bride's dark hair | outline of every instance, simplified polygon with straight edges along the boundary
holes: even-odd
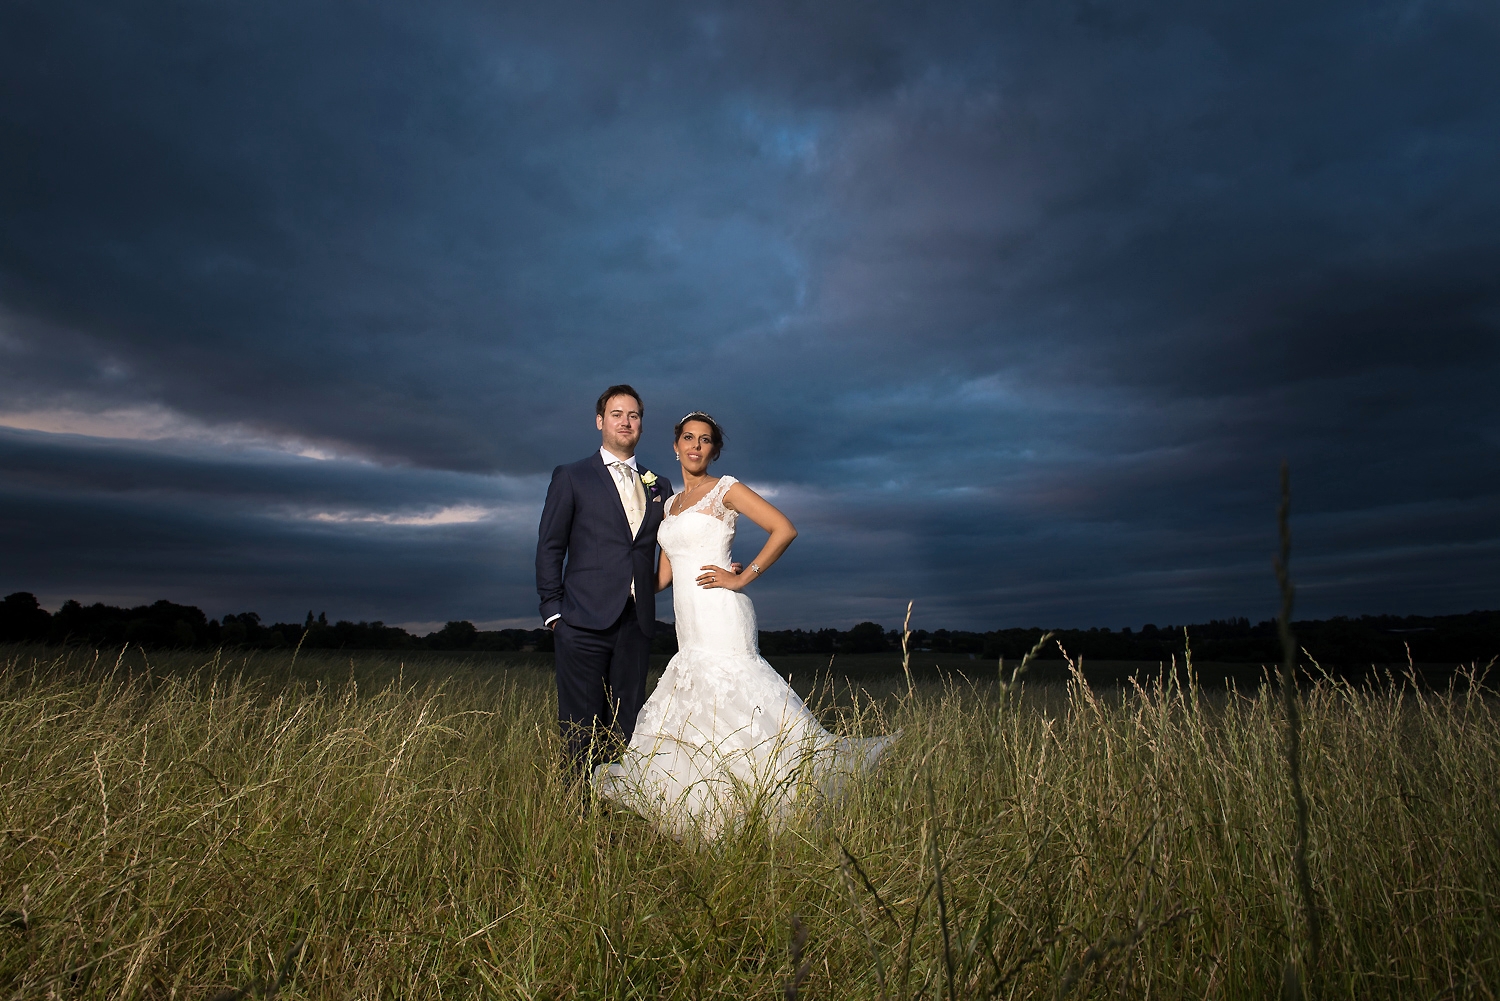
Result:
[[[698,421],[708,424],[711,429],[710,439],[714,447],[710,460],[711,462],[717,459],[722,451],[724,440],[724,435],[721,428],[711,416],[701,411],[692,411],[676,423],[674,430],[674,442],[681,437],[683,426],[692,421]]]

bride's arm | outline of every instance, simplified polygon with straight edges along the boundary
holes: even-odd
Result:
[[[672,570],[670,562],[664,550],[659,552],[659,561],[657,571],[656,589],[658,593],[672,584]]]
[[[705,567],[697,581],[701,586],[710,587],[718,586],[737,591],[741,590],[778,560],[798,534],[790,520],[777,508],[743,483],[735,482],[723,497],[725,505],[743,515],[769,533],[769,538],[750,566],[736,576],[712,567]]]

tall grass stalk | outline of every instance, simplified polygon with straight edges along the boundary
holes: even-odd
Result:
[[[906,679],[909,696],[914,694],[915,687],[910,666],[910,644],[912,633],[909,627],[914,601],[909,601],[903,624],[901,640],[902,654],[902,669]]]
[[[1306,933],[1294,866],[1297,806],[1287,780],[1284,704],[1274,689],[1205,691],[1159,679],[1119,688],[1020,685],[1003,697],[998,679],[908,684],[899,674],[853,695],[843,683],[804,693],[839,733],[904,732],[880,768],[839,803],[778,834],[754,825],[707,848],[677,844],[626,813],[580,810],[561,769],[550,675],[543,666],[300,654],[210,658],[110,656],[7,649],[0,661],[0,998],[210,998],[223,991],[292,998],[776,997],[828,998],[1041,997],[1265,998],[1280,989],[1289,944]],[[1309,865],[1317,874],[1324,935],[1317,983],[1325,997],[1492,997],[1500,985],[1500,717],[1476,684],[1433,693],[1405,685],[1363,689],[1322,679],[1303,688],[1300,706]]]
[[[1291,545],[1290,520],[1290,478],[1288,462],[1283,461],[1280,472],[1281,498],[1278,510],[1279,549],[1275,570],[1281,597],[1278,631],[1283,653],[1280,684],[1286,719],[1286,757],[1294,808],[1296,840],[1293,854],[1294,870],[1306,931],[1306,992],[1315,997],[1322,938],[1320,916],[1308,862],[1309,807],[1302,774],[1302,728],[1297,679],[1297,645],[1291,627],[1295,591],[1290,575],[1289,564]],[[1283,978],[1283,996],[1293,1000],[1303,995],[1303,983],[1294,964],[1289,962]]]

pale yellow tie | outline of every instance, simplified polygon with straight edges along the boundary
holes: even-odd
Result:
[[[615,463],[617,489],[627,517],[632,537],[638,534],[645,515],[645,493],[636,471],[623,461]]]
[[[617,491],[625,511],[632,538],[638,534],[644,518],[645,508],[645,497],[643,487],[634,469],[624,462],[615,462],[614,466]],[[636,595],[633,578],[630,585],[630,594],[633,599]]]

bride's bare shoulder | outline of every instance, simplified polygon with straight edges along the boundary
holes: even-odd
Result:
[[[736,503],[742,504],[763,499],[755,491],[742,482],[731,476],[726,475],[720,480],[728,480],[728,487],[722,491],[722,500],[725,506],[737,510]]]

